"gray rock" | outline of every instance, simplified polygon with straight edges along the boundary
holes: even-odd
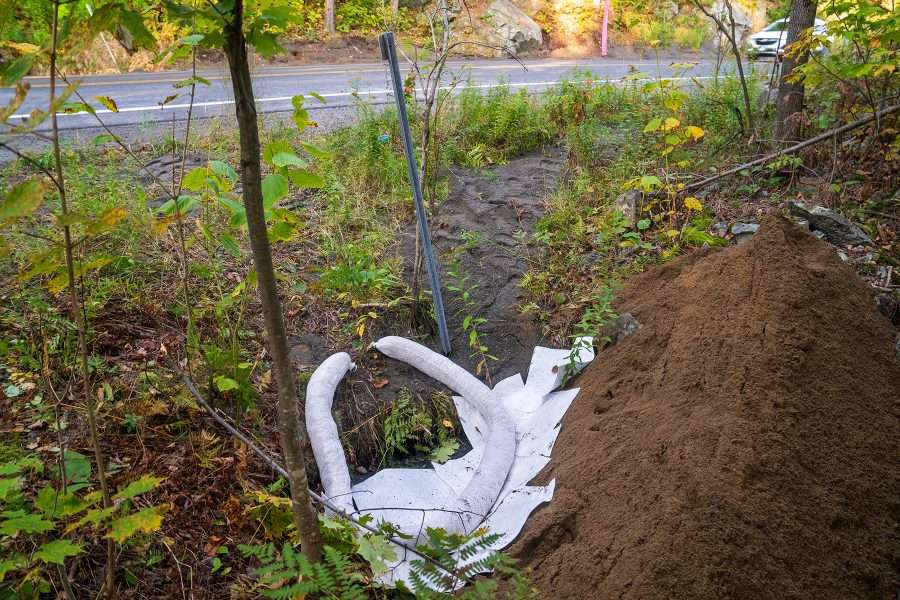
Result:
[[[622,213],[626,222],[630,225],[634,225],[638,218],[642,204],[643,196],[642,192],[638,190],[628,190],[618,196],[614,202],[613,208]]]
[[[712,230],[714,234],[719,237],[725,237],[729,229],[728,223],[725,221],[718,221],[712,225]]]
[[[874,245],[873,240],[860,228],[841,215],[824,207],[816,206],[809,208],[797,202],[790,202],[789,207],[790,214],[801,219],[807,220],[813,229],[823,232],[827,240],[833,244],[842,246],[853,245]]]
[[[600,344],[601,348],[609,347],[618,343],[626,337],[638,331],[641,326],[637,320],[630,312],[626,312],[615,319],[606,323],[600,331]]]
[[[815,230],[811,232],[813,236],[821,240],[825,240],[826,236],[827,235],[823,232],[819,230]]]
[[[760,226],[758,223],[753,223],[739,222],[732,225],[731,232],[733,235],[750,234],[757,232]]]
[[[810,224],[808,220],[804,219],[794,219],[794,223],[799,227],[805,230],[805,231],[809,231],[810,229]]]
[[[742,244],[751,240],[753,236],[759,228],[759,223],[750,223],[740,222],[732,225],[731,230],[736,244]]]
[[[539,49],[543,42],[540,26],[524,12],[509,0],[496,0],[490,4],[485,16],[489,18],[492,31],[489,42],[494,44],[515,55],[519,53]]]

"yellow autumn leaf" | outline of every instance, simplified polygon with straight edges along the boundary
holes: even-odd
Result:
[[[112,539],[118,543],[123,543],[133,536],[138,533],[151,533],[158,530],[162,524],[163,514],[167,508],[167,505],[144,508],[134,513],[118,519],[110,523],[109,532],[104,537]]]
[[[894,72],[896,68],[896,64],[883,64],[873,73],[873,77],[877,77],[883,74],[890,74]]]
[[[690,138],[694,140],[698,140],[705,135],[705,131],[701,128],[693,125],[689,125],[684,128],[684,134],[685,138]]]
[[[703,207],[700,201],[696,197],[690,196],[684,199],[684,205],[687,209],[697,211],[701,211]]]
[[[664,122],[662,127],[663,131],[670,131],[676,129],[680,126],[680,122],[677,118],[671,117],[667,117]]]

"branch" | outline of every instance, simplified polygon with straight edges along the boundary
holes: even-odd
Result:
[[[2,147],[39,170],[50,179],[58,190],[60,187],[59,182],[49,169],[39,163],[32,158],[4,142],[0,142],[0,147]]]
[[[781,156],[795,154],[801,150],[830,139],[835,136],[845,133],[900,110],[900,104],[897,104],[850,123],[823,133],[807,140],[784,149],[743,164],[708,178],[687,185],[683,188],[683,192],[692,191],[702,188],[713,182],[725,177],[738,173],[743,170],[761,165]]]
[[[154,183],[162,189],[164,193],[177,203],[177,197],[172,195],[172,190],[165,185],[156,175],[152,173],[149,169],[134,153],[124,142],[120,137],[113,133],[108,125],[94,112],[91,113],[100,125],[113,139],[140,167],[151,178]],[[73,91],[77,98],[83,103],[87,105],[87,102],[76,87]],[[61,79],[68,84],[68,80],[64,75],[60,75]]]

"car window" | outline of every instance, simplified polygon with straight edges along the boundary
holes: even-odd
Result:
[[[788,25],[787,21],[781,21],[779,22],[775,22],[767,26],[763,31],[773,31],[771,32],[785,31]]]

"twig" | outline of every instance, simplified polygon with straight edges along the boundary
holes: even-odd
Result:
[[[682,191],[693,191],[704,187],[713,182],[725,177],[738,173],[743,170],[761,165],[781,156],[795,154],[801,150],[817,144],[862,126],[900,110],[900,104],[889,107],[861,119],[823,133],[807,140],[784,149],[743,164],[708,178],[686,185]]]

